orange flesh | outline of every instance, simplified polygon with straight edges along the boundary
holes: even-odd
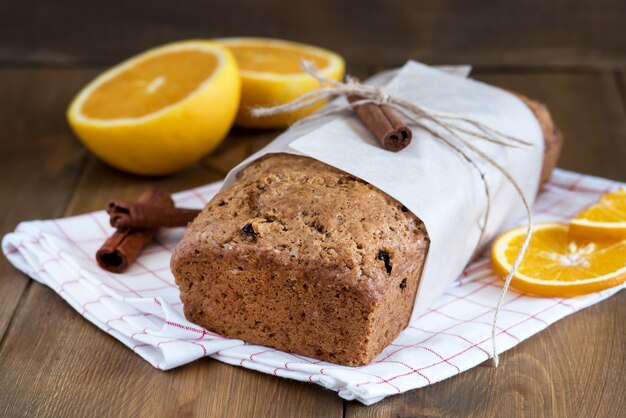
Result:
[[[528,277],[539,278],[544,281],[575,281],[597,277],[609,274],[626,267],[626,241],[607,241],[572,238],[566,230],[547,230],[537,230],[533,235],[530,247],[518,271]],[[515,258],[524,238],[523,233],[511,239],[504,254],[510,265]]]
[[[231,50],[235,56],[237,62],[242,70],[261,72],[268,72],[282,74],[302,74],[301,61],[306,60],[312,62],[316,68],[321,69],[327,67],[328,63],[327,59],[299,49],[291,48],[284,46],[279,47],[253,44],[246,46],[230,45],[226,44]]]
[[[598,202],[579,214],[575,219],[585,219],[596,222],[626,222],[626,191],[622,190],[613,193],[605,194]]]
[[[118,74],[98,87],[89,97],[82,106],[82,113],[89,118],[102,119],[137,118],[151,114],[183,99],[196,90],[200,84],[210,77],[218,64],[218,60],[212,53],[194,50],[165,53],[142,61]]]

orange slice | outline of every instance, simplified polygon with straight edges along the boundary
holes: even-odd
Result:
[[[226,38],[215,41],[226,46],[233,52],[240,69],[242,88],[242,92],[240,109],[235,123],[239,126],[257,128],[282,128],[309,114],[321,106],[321,104],[308,107],[298,111],[257,118],[250,115],[249,108],[272,106],[287,103],[319,87],[319,82],[306,73],[301,68],[301,61],[306,60],[312,62],[323,77],[334,80],[339,80],[343,77],[345,66],[343,58],[337,54],[327,50],[307,45],[274,39],[254,38]]]
[[[607,238],[626,239],[626,189],[622,188],[614,192],[604,194],[597,203],[578,214],[571,222],[570,227],[570,231],[573,235],[599,239]]]
[[[581,295],[609,288],[626,281],[626,240],[596,240],[584,238],[573,238],[569,233],[568,225],[556,223],[543,223],[534,226],[532,238],[524,259],[510,284],[513,288],[525,292],[545,296],[567,297]],[[524,239],[526,227],[521,227],[509,231],[500,236],[493,245],[491,256],[493,268],[497,275],[504,278],[510,270]]]
[[[120,64],[102,74],[83,89],[74,99],[67,112],[68,121],[77,135],[93,153],[114,167],[137,174],[156,175],[172,173],[192,164],[219,145],[231,127],[237,111],[240,97],[240,80],[235,59],[228,49],[209,41],[185,41],[167,45],[147,51]]]

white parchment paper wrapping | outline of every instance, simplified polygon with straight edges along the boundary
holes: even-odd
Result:
[[[230,172],[225,181],[225,188],[234,181],[236,173],[252,161],[268,153],[284,152],[309,156],[365,180],[400,201],[424,222],[431,241],[431,245],[417,294],[413,316],[417,315],[433,303],[461,273],[479,246],[491,240],[497,232],[508,226],[506,222],[520,217],[524,212],[521,201],[510,184],[499,171],[476,156],[476,162],[485,174],[491,193],[491,211],[483,243],[478,243],[486,206],[484,187],[477,170],[440,140],[424,130],[413,126],[413,139],[408,147],[397,153],[383,150],[353,113],[347,110],[326,117],[312,119],[289,129],[266,147],[250,157]],[[365,83],[383,87],[387,93],[416,102],[431,109],[461,115],[481,122],[495,129],[534,144],[532,148],[511,148],[468,137],[470,141],[508,170],[521,187],[529,203],[536,197],[542,164],[544,142],[539,124],[527,106],[513,95],[497,88],[464,77],[468,71],[467,67],[438,69],[410,61],[398,70],[376,76]],[[339,99],[328,106],[345,105],[345,99]]]

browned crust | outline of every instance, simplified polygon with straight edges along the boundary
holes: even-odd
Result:
[[[398,202],[372,186],[345,173],[310,158],[274,153],[257,161],[244,171],[232,187],[219,193],[190,226],[172,256],[172,270],[180,289],[186,317],[195,323],[226,336],[346,365],[366,365],[407,326],[429,244],[424,224]],[[389,255],[389,267],[379,256],[382,252]]]
[[[525,103],[531,110],[540,124],[542,130],[544,141],[544,156],[540,183],[543,184],[549,180],[554,169],[557,165],[560,155],[563,143],[563,136],[561,132],[555,124],[549,111],[546,105],[518,93],[514,93],[517,97]]]

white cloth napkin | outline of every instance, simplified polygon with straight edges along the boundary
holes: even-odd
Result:
[[[2,248],[9,261],[31,277],[53,289],[84,317],[120,341],[157,368],[170,369],[206,356],[228,363],[283,377],[312,382],[338,392],[342,398],[372,404],[388,396],[435,383],[476,366],[490,357],[490,332],[494,309],[502,284],[492,273],[486,257],[470,265],[447,292],[432,306],[412,320],[408,328],[368,366],[350,368],[222,337],[186,321],[182,313],[182,304],[169,267],[170,254],[183,232],[181,228],[162,231],[126,274],[112,274],[100,269],[93,258],[96,250],[113,231],[104,211],[61,219],[24,222],[2,240]],[[503,303],[498,325],[498,348],[504,351],[566,316],[609,297],[626,286],[622,285],[609,290],[569,299],[532,297],[511,290]],[[600,194],[625,185],[613,181],[557,170],[535,204],[534,211],[538,221],[557,220],[564,221],[597,200]],[[213,184],[176,194],[174,198],[178,206],[201,208],[216,192],[221,184]]]

